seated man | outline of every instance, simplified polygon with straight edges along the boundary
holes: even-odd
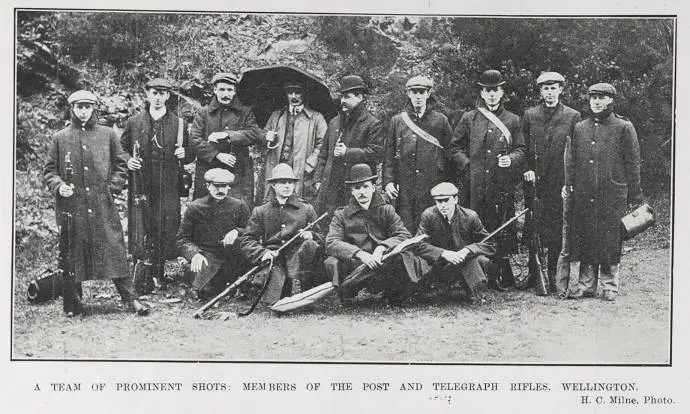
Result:
[[[293,295],[301,292],[303,284],[307,285],[315,282],[313,269],[321,249],[318,239],[322,237],[318,231],[306,231],[302,233],[301,240],[296,240],[278,255],[277,249],[294,236],[302,229],[318,218],[313,207],[295,195],[295,183],[298,179],[288,164],[278,164],[273,168],[271,176],[267,180],[274,190],[268,200],[263,204],[254,208],[240,241],[240,247],[245,257],[253,263],[274,259],[269,283],[261,299],[262,304],[272,304],[287,294]],[[258,281],[268,276],[265,271],[253,280]],[[287,279],[292,282],[288,285],[284,284]]]
[[[451,183],[443,182],[433,187],[430,191],[436,205],[428,208],[422,213],[417,235],[424,234],[430,236],[418,248],[416,253],[427,262],[422,261],[422,269],[425,281],[430,282],[437,280],[449,281],[460,280],[471,299],[473,294],[485,284],[487,280],[484,267],[489,261],[489,257],[495,254],[496,248],[495,243],[490,241],[481,242],[488,234],[475,211],[461,207],[458,203],[458,188]]]
[[[250,214],[248,205],[242,200],[229,196],[230,186],[236,177],[226,169],[214,168],[204,174],[208,195],[189,203],[176,236],[178,250],[190,263],[190,269],[195,275],[192,285],[201,301],[214,296],[235,279],[245,270],[247,264],[239,249],[238,237],[246,224]]]
[[[409,278],[415,283],[418,279],[414,269],[414,262],[412,254],[404,253],[383,264],[382,259],[383,254],[404,240],[409,239],[411,235],[391,205],[387,204],[376,191],[375,182],[377,176],[373,174],[368,164],[356,164],[351,168],[350,177],[345,183],[351,186],[351,197],[347,205],[339,208],[335,211],[326,240],[326,253],[329,257],[325,261],[327,274],[332,278],[333,284],[340,287],[341,303],[346,306],[350,305],[358,290],[365,286],[361,283],[349,283],[346,279],[347,275],[359,265],[365,264],[369,273],[359,280],[369,279],[367,288],[372,291],[383,290],[385,298],[392,304],[396,304],[405,299],[409,286]]]

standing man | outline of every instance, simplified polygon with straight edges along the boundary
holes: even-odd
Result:
[[[567,286],[567,280],[556,280],[556,266],[562,243],[563,205],[561,190],[564,180],[564,168],[563,159],[566,143],[572,136],[575,126],[581,119],[580,113],[560,102],[560,96],[563,91],[564,77],[556,72],[544,72],[537,79],[537,84],[540,89],[542,100],[541,104],[526,111],[523,120],[523,131],[527,148],[526,164],[524,173],[526,206],[532,210],[532,227],[541,237],[542,244],[548,251],[547,261],[550,290],[565,293]],[[530,285],[534,279],[534,274],[530,274]],[[531,269],[537,264],[533,264],[528,267]]]
[[[193,161],[188,147],[188,137],[184,121],[168,109],[166,104],[170,96],[171,82],[157,77],[146,84],[146,96],[147,102],[145,110],[129,119],[121,137],[121,142],[129,171],[130,169],[128,207],[129,216],[128,223],[129,250],[133,255],[133,238],[135,225],[133,211],[133,172],[140,171],[142,179],[142,189],[148,200],[149,212],[145,226],[148,230],[147,241],[151,253],[152,277],[158,280],[162,279],[165,260],[177,259],[177,249],[175,245],[175,235],[179,226],[181,213],[178,189],[178,171],[180,161],[187,163]],[[148,280],[141,293],[150,293],[153,289],[153,280]],[[133,157],[134,146],[139,147],[140,158]],[[142,258],[134,257],[135,261]]]
[[[55,134],[50,147],[44,170],[44,180],[50,190],[56,197],[56,216],[59,225],[63,214],[71,214],[73,226],[67,255],[72,262],[70,267],[74,268],[74,280],[65,280],[63,287],[63,309],[68,318],[83,313],[84,309],[80,299],[81,281],[95,279],[112,279],[122,300],[129,309],[143,316],[149,314],[149,308],[137,300],[127,263],[126,252],[120,219],[114,201],[114,194],[119,194],[124,186],[127,174],[127,168],[120,142],[112,129],[98,125],[95,110],[97,99],[93,93],[81,90],[69,95],[68,102],[71,107],[71,125]],[[71,175],[71,183],[64,182]]]
[[[481,98],[477,104],[477,108],[464,114],[454,132],[449,148],[451,158],[459,172],[469,165],[470,177],[470,194],[469,207],[477,212],[488,231],[492,231],[514,215],[515,193],[521,177],[525,153],[524,139],[518,116],[506,110],[503,106],[504,91],[503,86],[505,82],[501,73],[496,70],[487,70],[481,74],[478,82]],[[514,225],[509,227],[498,237],[497,252],[492,262],[489,274],[491,286],[500,290],[515,283],[507,256],[517,251],[516,229]]]
[[[227,73],[218,73],[212,79],[214,96],[210,104],[198,111],[192,124],[190,140],[197,159],[196,173],[194,189],[194,200],[207,195],[205,183],[203,179],[205,172],[212,168],[223,168],[233,173],[237,183],[232,189],[231,195],[244,200],[249,206],[253,206],[254,190],[254,176],[253,163],[249,153],[249,146],[254,145],[260,137],[261,133],[251,108],[242,104],[236,96],[236,88],[238,80],[234,75]]]
[[[391,119],[385,146],[385,159],[383,171],[383,184],[387,197],[396,200],[396,210],[411,233],[415,233],[422,213],[426,208],[434,205],[429,190],[440,181],[445,180],[446,160],[445,149],[451,140],[452,132],[447,117],[428,106],[434,81],[424,76],[414,76],[406,84],[409,101],[403,111]]]
[[[423,241],[416,252],[426,261],[422,263],[424,275],[424,279],[438,279],[449,281],[460,280],[463,284],[469,299],[486,284],[485,267],[496,250],[494,241],[481,241],[489,235],[482,224],[476,212],[458,205],[458,188],[450,182],[443,182],[433,187],[430,192],[436,206],[428,207],[422,214],[417,235],[425,234],[429,236],[428,240]]]
[[[369,165],[372,171],[377,171],[377,164],[381,160],[383,149],[383,134],[382,123],[366,109],[365,98],[367,87],[362,78],[356,75],[349,75],[342,78],[339,91],[341,95],[341,113],[330,121],[323,144],[319,153],[317,167],[314,176],[314,186],[318,192],[315,202],[315,207],[318,213],[328,212],[332,213],[338,207],[346,204],[349,196],[348,189],[344,182],[348,175],[351,166],[360,163],[365,163]]]
[[[644,200],[640,182],[640,150],[635,128],[627,118],[613,113],[613,101],[617,90],[609,83],[598,83],[588,88],[589,100],[592,116],[580,122],[576,125],[570,148],[566,151],[566,169],[564,195],[572,198],[572,214],[570,228],[570,259],[572,263],[581,262],[578,289],[569,293],[571,297],[596,296],[598,280],[605,300],[615,302],[618,292],[618,275],[622,244],[621,235],[621,219],[626,213],[626,208],[641,204]]]
[[[325,260],[326,272],[336,286],[341,286],[340,295],[342,303],[347,306],[351,304],[362,284],[358,283],[345,287],[341,285],[346,276],[360,264],[366,265],[369,273],[364,278],[371,278],[366,284],[371,290],[378,291],[383,290],[385,298],[392,304],[398,303],[405,299],[409,284],[408,276],[414,283],[420,280],[414,268],[413,258],[409,252],[404,252],[399,256],[393,258],[390,262],[382,263],[383,254],[411,236],[392,206],[386,203],[376,190],[375,184],[376,176],[367,164],[357,164],[352,167],[347,183],[351,188],[351,197],[347,205],[337,209],[332,219],[326,241],[326,253],[329,257]]]
[[[190,264],[190,269],[195,275],[192,287],[201,301],[218,294],[228,283],[233,281],[248,267],[239,248],[239,237],[249,217],[249,208],[244,201],[228,195],[235,178],[228,170],[218,168],[206,171],[204,179],[208,192],[207,196],[193,201],[188,205],[176,236],[178,251]]]
[[[265,127],[267,131],[265,136],[267,143],[268,151],[265,168],[266,176],[270,174],[274,167],[280,163],[284,163],[291,166],[297,179],[295,183],[295,195],[311,199],[313,195],[312,178],[316,165],[323,139],[326,133],[327,125],[325,119],[321,113],[309,108],[303,85],[295,81],[284,84],[288,105],[283,108],[272,113]],[[271,187],[267,187],[266,192],[267,194]]]
[[[268,287],[261,299],[264,304],[273,304],[285,295],[294,295],[302,292],[302,286],[314,283],[316,259],[321,251],[319,242],[322,238],[319,232],[303,231],[300,240],[296,240],[278,256],[277,249],[294,236],[302,229],[318,218],[313,207],[295,195],[295,185],[298,179],[288,164],[279,164],[274,167],[268,180],[273,190],[271,198],[261,205],[254,208],[241,241],[241,250],[251,263],[262,261],[274,260]],[[290,283],[285,287],[285,282],[289,279]]]

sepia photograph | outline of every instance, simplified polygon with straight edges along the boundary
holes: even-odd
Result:
[[[411,14],[346,14],[269,12],[40,9],[14,8],[14,159],[10,361],[111,361],[461,365],[495,365],[671,367],[674,331],[672,318],[677,47],[677,15],[590,15],[566,16]]]

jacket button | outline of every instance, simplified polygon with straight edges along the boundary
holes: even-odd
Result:
[[[83,167],[84,171],[88,171],[89,168],[86,166]]]
[[[86,150],[88,148],[84,145],[83,144],[82,149]]]
[[[489,170],[485,170],[485,171],[488,175],[489,171]]]
[[[594,163],[594,160],[589,160],[589,163],[592,164]]]
[[[488,129],[488,132],[492,132],[492,129]]]
[[[92,209],[88,209],[87,211],[90,215],[92,213]]]
[[[591,144],[594,145],[595,145],[596,141],[591,141]]]
[[[593,197],[592,199],[591,197],[590,202],[594,202],[595,201]]]
[[[89,187],[85,187],[85,191],[88,191],[86,192],[90,191],[90,188]]]
[[[285,228],[286,226],[286,224],[281,224],[281,228]]]
[[[491,150],[487,150],[487,153],[491,154]]]

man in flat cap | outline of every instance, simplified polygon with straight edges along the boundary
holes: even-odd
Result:
[[[347,203],[349,191],[342,178],[347,178],[351,166],[360,163],[365,163],[369,165],[372,171],[377,171],[377,165],[382,158],[384,137],[382,123],[366,109],[365,98],[367,87],[362,78],[356,75],[349,75],[342,78],[339,91],[341,95],[341,112],[329,122],[327,131],[319,155],[313,182],[318,193],[315,202],[315,207],[318,213],[328,212],[332,213],[336,208]]]
[[[184,121],[167,107],[172,85],[167,79],[157,78],[148,82],[145,87],[147,103],[144,110],[128,120],[120,140],[125,153],[125,157],[129,171],[128,224],[128,247],[135,261],[150,259],[151,271],[145,281],[136,280],[136,287],[140,294],[151,293],[154,287],[154,280],[159,281],[163,278],[164,261],[177,258],[177,250],[175,244],[175,235],[179,226],[181,211],[178,189],[179,169],[183,163],[193,162],[193,153],[189,149],[187,129]],[[148,208],[144,223],[137,223],[135,200],[142,195],[146,197]],[[145,248],[149,253],[150,257],[138,246],[134,239],[137,227],[146,229],[146,240],[148,244]],[[135,186],[140,193],[134,194]]]
[[[391,304],[396,304],[404,300],[409,292],[410,281],[417,282],[420,278],[414,268],[414,259],[408,251],[383,264],[382,255],[411,236],[392,206],[384,201],[383,197],[377,192],[375,185],[376,176],[368,164],[357,164],[351,167],[349,178],[344,182],[351,187],[351,195],[348,204],[335,210],[326,239],[326,253],[329,257],[325,260],[326,272],[336,286],[340,286],[341,302],[346,306],[351,304],[358,291],[365,286],[373,292],[383,291],[385,299]],[[368,279],[366,283],[342,284],[347,275],[360,264],[366,265],[368,274],[362,279]]]
[[[246,258],[253,263],[270,260],[274,261],[268,286],[260,302],[271,305],[283,296],[300,294],[304,287],[310,287],[317,282],[316,277],[323,272],[316,272],[316,265],[323,253],[322,246],[323,238],[319,231],[304,231],[301,236],[278,255],[277,249],[317,218],[314,208],[295,194],[295,185],[298,179],[289,165],[281,163],[275,166],[267,180],[273,190],[270,198],[263,204],[254,208],[241,240],[241,249]],[[255,278],[257,283],[267,276],[267,270],[264,274]]]
[[[265,137],[268,150],[265,167],[266,176],[269,176],[274,167],[280,163],[284,163],[291,166],[297,179],[295,183],[295,194],[309,200],[313,197],[312,179],[317,163],[318,156],[327,128],[327,124],[322,114],[310,108],[306,99],[307,95],[303,84],[295,81],[289,81],[284,85],[288,105],[272,113],[265,127],[266,133]],[[266,194],[271,187],[266,187]]]
[[[250,215],[250,211],[245,201],[229,195],[231,187],[235,180],[234,175],[225,169],[213,168],[205,172],[204,179],[207,190],[207,195],[188,204],[176,236],[178,251],[190,264],[190,269],[195,275],[192,286],[201,301],[215,295],[245,271],[247,264],[239,248],[239,239]]]
[[[63,309],[66,315],[71,317],[85,312],[80,300],[81,282],[94,279],[112,279],[122,300],[130,309],[140,315],[148,315],[149,308],[138,301],[128,268],[126,252],[120,218],[114,202],[114,195],[121,193],[126,181],[127,169],[123,151],[116,133],[111,129],[97,124],[97,116],[95,109],[98,100],[92,92],[81,90],[70,95],[68,100],[71,110],[71,125],[53,135],[44,170],[44,181],[56,198],[56,217],[63,233],[61,241],[61,255],[69,261],[69,266],[74,270],[73,279],[66,276],[63,288]],[[72,228],[68,229],[63,225],[66,214],[71,216]],[[70,237],[68,246],[64,233],[69,231]],[[67,262],[63,261],[61,268],[66,271]]]
[[[588,91],[591,116],[576,124],[570,145],[566,148],[565,185],[563,195],[572,198],[572,213],[570,225],[570,260],[576,266],[580,262],[579,280],[570,280],[570,287],[578,286],[569,292],[569,296],[575,298],[596,296],[597,291],[597,281],[604,300],[615,301],[618,294],[618,276],[622,245],[621,234],[621,219],[626,213],[626,209],[642,203],[645,199],[640,185],[640,150],[635,128],[627,118],[613,113],[613,105],[616,89],[608,82],[591,85]]]
[[[424,76],[414,76],[406,83],[408,102],[402,112],[391,119],[385,144],[385,156],[383,172],[383,185],[387,196],[395,202],[396,210],[411,233],[416,232],[422,212],[434,204],[428,192],[435,184],[445,179],[446,163],[446,149],[453,134],[446,116],[432,109],[435,100],[431,98],[432,80]]]
[[[491,240],[483,241],[489,234],[482,224],[477,213],[458,204],[458,188],[450,182],[443,182],[431,188],[430,193],[436,205],[426,209],[422,214],[417,235],[429,235],[427,239],[422,242],[415,252],[426,261],[422,263],[425,281],[430,284],[437,280],[448,282],[459,281],[470,298],[486,284],[485,267],[495,252],[495,243]]]
[[[488,231],[492,231],[511,218],[514,214],[515,192],[523,171],[525,148],[523,135],[518,116],[506,110],[503,106],[504,91],[503,86],[505,82],[501,73],[496,70],[487,70],[481,74],[478,83],[480,90],[480,98],[475,109],[464,114],[454,132],[449,147],[450,157],[460,174],[466,174],[469,167],[470,183],[470,194],[469,207],[477,213]],[[508,259],[509,255],[517,252],[516,229],[514,225],[505,229],[497,238],[497,252],[492,261],[489,273],[490,285],[500,290],[515,283]]]
[[[544,72],[538,77],[536,82],[539,88],[542,100],[541,104],[526,111],[523,120],[523,131],[527,148],[527,153],[523,176],[526,207],[530,208],[532,212],[527,225],[528,233],[537,232],[541,239],[543,247],[547,249],[547,265],[550,291],[565,294],[567,287],[567,280],[556,280],[556,274],[558,258],[562,245],[563,201],[561,197],[561,190],[564,180],[564,170],[563,157],[567,140],[573,135],[575,125],[582,119],[579,112],[563,104],[560,100],[565,80],[563,76],[556,72]],[[533,285],[537,265],[531,252],[529,267],[530,271],[529,286]]]
[[[251,108],[242,104],[236,96],[236,88],[238,80],[234,75],[227,73],[218,73],[212,79],[214,96],[210,104],[198,111],[192,124],[190,142],[197,158],[196,175],[194,189],[194,199],[201,198],[207,194],[203,178],[205,172],[212,168],[222,168],[232,172],[236,178],[236,183],[231,194],[235,197],[243,199],[249,206],[253,206],[254,194],[254,176],[253,163],[249,153],[249,147],[257,142],[261,136],[261,132]]]

